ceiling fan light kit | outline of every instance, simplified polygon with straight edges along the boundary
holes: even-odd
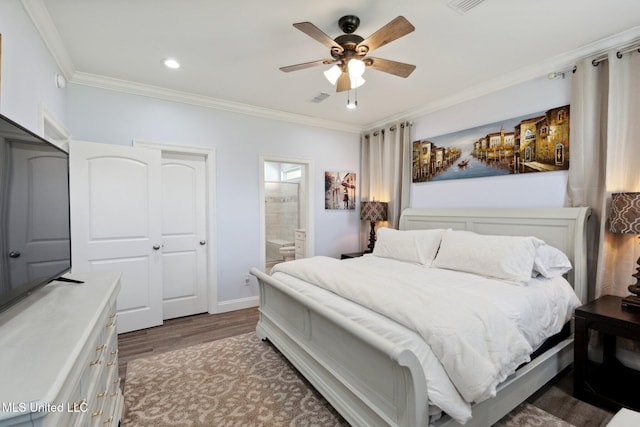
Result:
[[[319,65],[334,65],[323,73],[331,85],[336,85],[336,92],[348,91],[362,86],[365,81],[362,76],[366,68],[370,68],[404,78],[408,77],[416,67],[413,65],[379,58],[365,57],[368,53],[397,39],[415,30],[412,24],[402,16],[397,17],[365,39],[355,33],[360,23],[360,19],[354,15],[347,15],[340,18],[338,22],[340,29],[345,33],[333,39],[313,24],[309,22],[294,23],[293,26],[324,45],[330,48],[331,59],[324,59],[280,68],[284,73],[308,68]],[[348,108],[354,108],[358,104],[356,99],[353,104],[348,101]]]

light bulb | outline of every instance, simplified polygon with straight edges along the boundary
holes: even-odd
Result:
[[[169,68],[176,69],[180,68],[180,63],[174,59],[168,58],[163,61],[164,65]]]

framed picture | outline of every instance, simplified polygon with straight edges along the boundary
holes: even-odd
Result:
[[[352,172],[331,172],[327,171],[325,174],[325,209],[351,210],[355,210],[356,200],[356,174]]]
[[[413,142],[412,182],[421,182],[539,172],[566,170],[569,166],[569,104],[542,112],[510,119],[449,134]]]

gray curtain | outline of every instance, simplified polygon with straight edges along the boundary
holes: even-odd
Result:
[[[407,122],[400,122],[375,131],[368,132],[362,136],[362,159],[361,200],[366,201],[382,201],[388,203],[388,221],[379,225],[398,228],[401,211],[409,206],[411,178],[411,155],[412,151],[411,132],[411,124]],[[363,224],[362,241],[365,248],[368,237],[369,224]]]
[[[640,192],[640,120],[640,53],[635,51],[621,55],[613,51],[595,67],[589,58],[578,63],[572,82],[571,93],[570,169],[568,175],[567,206],[590,206],[593,211],[590,226],[588,256],[590,289],[588,298],[593,299],[605,294],[628,295],[627,286],[632,283],[635,261],[640,251],[638,240],[631,235],[614,234],[607,232],[607,208],[611,192]]]

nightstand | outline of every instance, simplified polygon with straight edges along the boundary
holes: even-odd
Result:
[[[352,253],[345,253],[341,254],[341,260],[355,258],[362,256],[363,256],[364,253],[362,252],[354,252]]]
[[[616,338],[620,337],[635,340],[640,340],[640,311],[636,310],[622,309],[621,304],[622,298],[608,295],[577,308],[575,314],[574,369],[574,397],[601,406],[616,410],[625,407],[636,410],[640,410],[640,403],[637,392],[640,381],[640,372],[623,366],[616,358]],[[598,364],[588,359],[589,330],[601,331],[603,335],[603,363]]]

